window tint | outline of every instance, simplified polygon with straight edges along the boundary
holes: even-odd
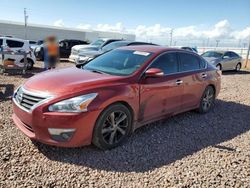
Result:
[[[231,53],[229,52],[227,52],[223,55],[226,56],[231,57]]]
[[[3,44],[3,39],[0,39],[0,48]]]
[[[111,51],[106,53],[102,55],[95,58],[85,65],[83,68],[84,69],[92,71],[100,71],[108,74],[115,75],[125,76],[129,75],[133,73],[137,70],[150,58],[152,54],[147,52],[140,51],[122,50],[113,50]]]
[[[7,46],[11,48],[18,48],[23,47],[24,43],[19,41],[10,40],[6,40]]]
[[[235,58],[240,56],[234,52],[231,52],[231,57],[235,57]]]
[[[161,69],[164,73],[165,75],[170,74],[178,72],[178,63],[176,53],[167,53],[163,55],[162,55],[156,59],[156,61],[152,64],[150,68],[157,68]]]
[[[180,70],[183,71],[190,71],[200,69],[200,65],[198,64],[200,64],[199,59],[195,56],[190,54],[184,53],[179,53],[180,61],[181,65]]]
[[[200,68],[206,68],[206,65],[207,63],[205,59],[201,58],[200,61]]]

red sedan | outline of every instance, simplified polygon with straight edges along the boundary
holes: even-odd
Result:
[[[76,147],[86,145],[93,144],[102,149],[109,149],[117,146],[123,142],[135,129],[145,124],[183,112],[195,109],[201,113],[205,113],[209,111],[213,105],[214,101],[220,90],[221,78],[221,73],[213,66],[207,63],[203,58],[196,54],[191,52],[178,49],[167,48],[156,46],[131,46],[117,49],[100,56],[94,59],[81,68],[67,68],[44,72],[34,76],[16,90],[13,96],[13,108],[14,110],[13,119],[17,127],[30,138],[47,144],[65,147]]]

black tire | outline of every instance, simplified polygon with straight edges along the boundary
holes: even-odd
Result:
[[[132,117],[131,113],[127,107],[119,103],[112,105],[105,109],[99,116],[95,126],[92,141],[93,144],[99,148],[104,150],[111,149],[118,146],[126,140],[130,134],[132,129]],[[120,123],[116,122],[120,119]]]
[[[215,91],[213,87],[211,86],[207,86],[200,100],[200,104],[198,110],[199,113],[206,113],[214,106],[215,96]]]
[[[217,64],[216,67],[218,70],[222,70],[222,68],[221,64]]]
[[[26,70],[30,70],[33,69],[34,62],[32,62],[34,61],[28,58],[27,59],[28,63],[27,64]],[[23,63],[24,61],[24,59],[23,59],[19,62]]]
[[[238,63],[235,68],[236,73],[237,72],[240,71],[241,67],[241,63]]]

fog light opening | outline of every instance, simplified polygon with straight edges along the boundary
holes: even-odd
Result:
[[[53,140],[61,142],[69,141],[72,137],[75,131],[75,129],[63,129],[53,128],[49,128],[48,130]]]

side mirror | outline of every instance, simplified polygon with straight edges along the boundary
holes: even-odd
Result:
[[[164,76],[164,72],[160,69],[156,68],[152,68],[148,69],[145,73],[145,76],[148,77],[163,77]]]

